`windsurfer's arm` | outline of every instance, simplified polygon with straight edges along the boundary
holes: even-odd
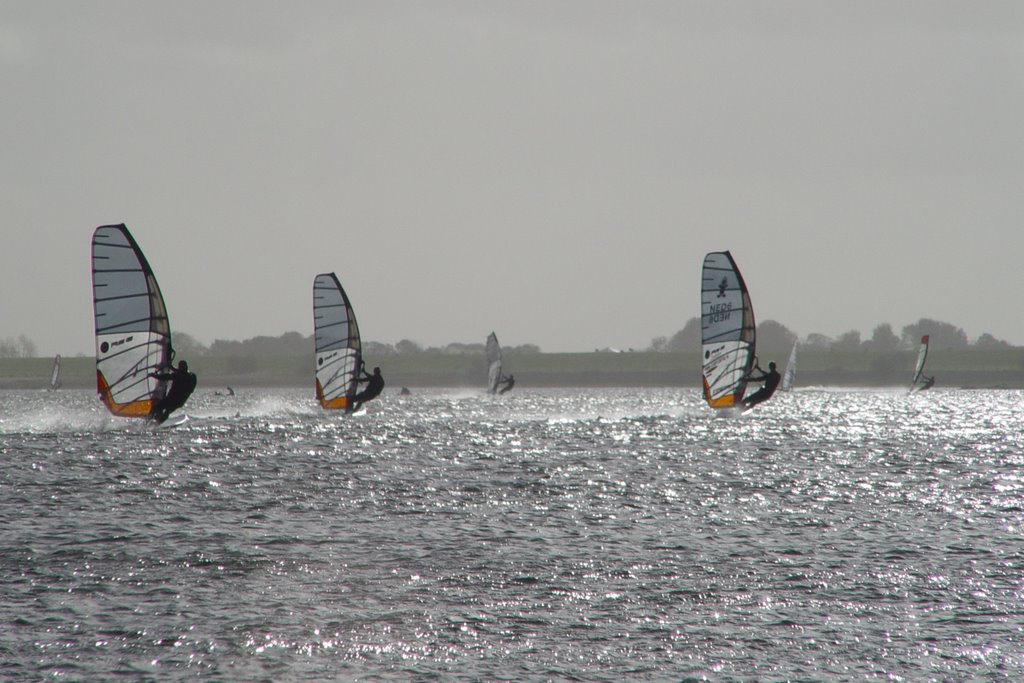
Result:
[[[759,367],[755,365],[755,369],[761,373],[756,376],[753,369],[743,377],[743,381],[761,381],[766,378],[766,374]]]

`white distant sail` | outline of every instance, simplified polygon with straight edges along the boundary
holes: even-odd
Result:
[[[497,339],[496,334],[492,331],[487,338],[486,343],[486,359],[488,366],[488,392],[492,394],[496,393],[499,382],[501,378],[502,366],[502,355],[500,346]]]
[[[792,390],[795,380],[795,376],[797,368],[797,357],[798,341],[795,341],[790,354],[781,384],[780,389],[784,391],[788,391]]]
[[[313,303],[315,347],[315,388],[317,398],[323,408],[351,410],[362,362],[360,336],[357,322],[350,302],[334,272],[316,275],[313,285]]]
[[[153,378],[152,374],[169,366],[171,361],[171,335],[165,304],[155,277],[144,255],[124,224],[98,227],[94,233],[92,243],[92,259],[97,375],[97,391],[110,412],[122,417],[148,417],[154,404],[165,395],[167,382]]]
[[[729,251],[708,253],[703,262],[701,296],[701,314],[704,397],[710,406],[718,409],[738,406],[742,400],[748,376],[754,365],[756,346],[756,329],[751,301],[741,274]]]
[[[50,389],[55,390],[59,389],[61,385],[61,357],[59,353],[54,357],[54,361],[51,376]]]
[[[928,354],[929,346],[929,335],[924,335],[921,339],[913,380],[910,389],[911,392],[923,389],[929,386],[923,373]]]

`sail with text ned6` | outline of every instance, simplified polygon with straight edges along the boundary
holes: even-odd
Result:
[[[92,267],[97,377],[97,390],[103,402],[112,414],[124,417],[142,418],[149,417],[153,406],[165,395],[168,383],[152,375],[170,365],[172,358],[170,326],[164,301],[154,274],[140,248],[124,224],[98,227],[94,233],[92,243]]]
[[[718,409],[738,407],[741,403],[749,375],[755,364],[756,332],[753,310],[748,292],[742,276],[730,252],[709,252],[704,259],[702,271],[701,300],[702,365],[704,397],[709,406]]]
[[[321,406],[326,409],[352,410],[354,397],[362,363],[360,334],[353,308],[336,275],[332,272],[315,275],[313,286],[313,305],[315,348],[315,386],[316,396]]]

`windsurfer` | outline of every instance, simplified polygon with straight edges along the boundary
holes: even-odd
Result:
[[[922,391],[932,388],[935,382],[935,376],[923,376],[924,382],[919,390]]]
[[[503,384],[502,388],[498,392],[499,394],[503,394],[511,390],[514,386],[515,382],[514,375],[510,374],[507,377],[503,376],[500,380]]]
[[[357,382],[362,383],[366,383],[367,387],[353,397],[353,411],[358,410],[362,404],[379,396],[385,385],[384,379],[382,375],[379,367],[375,367],[372,375],[367,373],[364,366],[362,369],[362,375]]]
[[[163,398],[154,404],[150,412],[150,417],[160,423],[166,421],[170,414],[183,406],[196,387],[197,383],[197,376],[188,370],[187,362],[183,360],[178,363],[177,369],[172,366],[150,375],[156,379],[171,382]]]
[[[764,383],[761,388],[749,396],[743,399],[743,404],[749,408],[767,400],[773,395],[781,380],[781,375],[777,372],[775,362],[769,362],[769,372],[766,372],[757,365],[754,365],[756,369],[762,373],[758,376],[748,376],[748,381],[763,381]]]

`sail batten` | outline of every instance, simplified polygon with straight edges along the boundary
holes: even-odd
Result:
[[[166,393],[167,382],[152,376],[170,364],[172,351],[169,323],[163,298],[153,272],[140,248],[124,224],[100,226],[94,231],[92,243],[92,266],[97,378],[97,390],[101,399],[112,414],[128,417],[148,417],[153,407]]]
[[[713,408],[731,408],[739,405],[742,400],[748,377],[755,361],[756,335],[753,310],[745,283],[729,251],[708,253],[703,262],[701,298],[702,370],[705,401]]]
[[[353,308],[336,275],[332,272],[320,274],[314,278],[313,293],[313,306],[315,353],[315,389],[317,398],[323,408],[351,410],[362,362],[360,335]]]

